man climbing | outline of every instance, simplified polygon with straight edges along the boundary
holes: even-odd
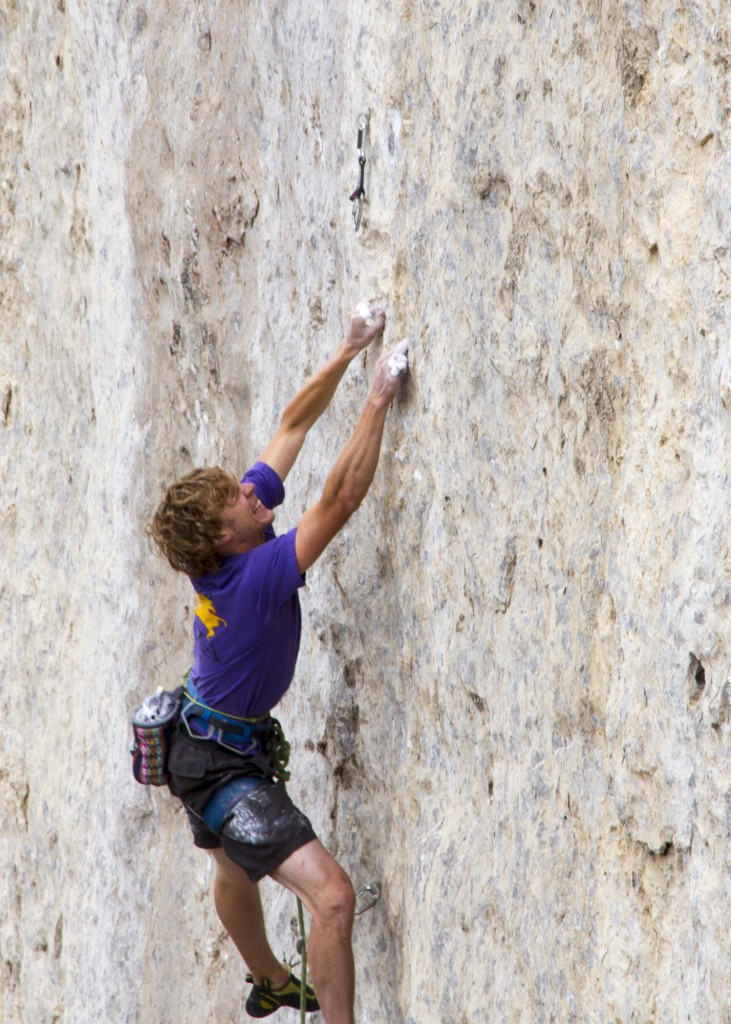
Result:
[[[216,911],[247,965],[253,985],[245,1007],[250,1016],[265,1017],[281,1006],[300,1007],[300,981],[275,957],[267,941],[258,883],[266,874],[299,896],[311,915],[308,951],[314,990],[306,987],[307,1011],[321,1009],[328,1024],[354,1024],[354,969],[351,940],[355,896],[348,876],[318,840],[308,819],[294,806],[285,789],[287,748],[277,721],[268,716],[291,684],[299,649],[301,622],[298,594],[306,572],[363,501],[376,471],[387,413],[407,366],[406,342],[380,358],[358,422],[329,473],[321,495],[290,532],[275,537],[273,509],[284,500],[284,482],[301,449],[307,433],[328,406],[349,363],[385,330],[385,312],[362,305],[350,315],[344,340],[336,353],[303,387],[285,409],[279,428],[241,482],[220,469],[196,469],[169,488],[148,529],[173,568],[190,576],[198,601],[194,623],[194,663],[188,678],[183,713],[174,734],[169,757],[170,788],[186,807],[196,845],[209,850],[216,864],[214,891]]]

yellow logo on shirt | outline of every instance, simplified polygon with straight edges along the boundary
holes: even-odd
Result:
[[[215,630],[219,625],[227,625],[226,621],[218,616],[211,599],[196,592],[198,603],[195,614],[201,621],[207,630],[207,638],[213,638]]]

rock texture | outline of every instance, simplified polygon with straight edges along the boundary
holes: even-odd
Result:
[[[191,592],[149,552],[143,527],[166,482],[194,464],[219,462],[241,471],[268,437],[288,396],[337,344],[347,310],[365,295],[386,299],[389,339],[414,338],[411,379],[390,416],[381,467],[367,503],[313,571],[304,601],[306,633],[296,685],[278,710],[295,747],[293,791],[357,883],[380,880],[382,901],[356,923],[359,1021],[418,1024],[731,1022],[729,925],[729,494],[731,257],[731,28],[728,4],[577,0],[311,5],[302,0],[80,4],[72,0],[8,0],[0,12],[0,396],[4,719],[0,781],[0,991],[7,1024],[242,1020],[243,968],[212,913],[208,858],[192,849],[183,816],[162,793],[137,788],[129,771],[129,710],[187,668]],[[354,366],[291,476],[281,526],[290,526],[314,497],[359,408],[373,356]],[[363,225],[354,232],[348,196],[357,182],[357,117],[370,112]],[[273,947],[291,952],[293,901],[268,889]]]

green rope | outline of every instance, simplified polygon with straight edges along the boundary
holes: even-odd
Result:
[[[300,938],[298,945],[301,958],[301,979],[300,1002],[300,1018],[301,1024],[305,1024],[306,1018],[307,978],[307,950],[303,908],[301,900],[297,896],[297,909]]]
[[[273,728],[270,734],[267,746],[269,755],[272,759],[279,780],[286,783],[291,777],[291,773],[287,770],[290,754],[290,745],[287,741],[279,720],[273,719]],[[298,925],[300,937],[296,947],[301,956],[300,987],[300,1024],[306,1024],[307,980],[307,947],[303,905],[301,899],[296,897]]]

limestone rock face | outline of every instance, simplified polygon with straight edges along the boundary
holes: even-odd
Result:
[[[157,686],[172,687],[188,666],[193,592],[150,551],[143,529],[167,482],[194,465],[219,463],[242,472],[268,439],[289,396],[338,344],[347,312],[365,296],[385,301],[388,343],[412,337],[412,371],[390,414],[378,476],[364,505],[311,572],[303,599],[305,633],[296,682],[277,711],[294,746],[292,792],[357,885],[378,880],[383,897],[355,926],[359,1021],[415,1024],[730,1021],[729,744],[731,321],[731,29],[727,4],[576,0],[445,3],[95,3],[10,0],[0,12],[0,420],[4,726],[0,767],[0,991],[6,1024],[243,1020],[244,968],[213,913],[209,859],[191,846],[184,815],[165,792],[137,787],[129,770],[130,710]],[[315,498],[359,411],[376,358],[371,352],[354,364],[291,474],[279,528],[289,528]],[[273,949],[292,952],[294,899],[264,884]],[[362,227],[354,232],[349,197],[358,180],[357,123],[369,114]]]

